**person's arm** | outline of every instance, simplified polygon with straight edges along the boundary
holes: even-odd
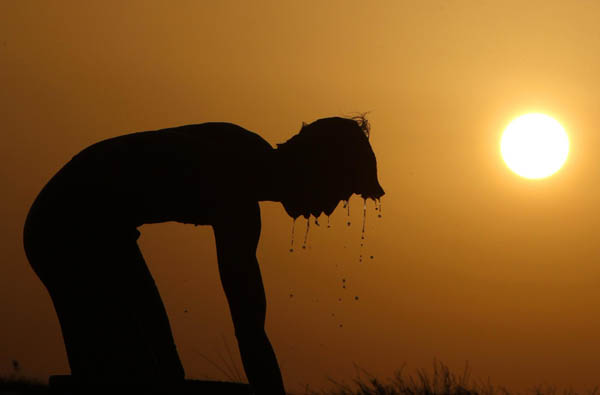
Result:
[[[227,207],[226,214],[220,213],[218,221],[213,225],[217,249],[217,254],[221,281],[227,298],[244,367],[249,382],[256,394],[285,394],[282,378],[275,354],[264,329],[266,310],[266,299],[256,253],[261,227],[259,206],[257,202],[245,204],[236,203],[234,207]]]

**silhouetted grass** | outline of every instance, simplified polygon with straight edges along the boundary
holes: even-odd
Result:
[[[20,377],[12,376],[7,377],[0,377],[0,395],[9,394],[47,394],[49,389],[47,385],[38,380],[29,378]]]
[[[357,377],[349,384],[342,383],[332,380],[333,388],[323,391],[305,390],[304,395],[511,395],[520,393],[510,391],[504,387],[494,385],[489,381],[473,380],[468,363],[461,374],[455,374],[443,363],[434,360],[433,369],[430,373],[424,369],[417,370],[415,374],[411,375],[404,374],[404,366],[390,379],[382,381],[371,375],[364,369],[357,367]],[[8,377],[0,377],[0,395],[9,394],[13,395],[30,394],[46,394],[50,391],[47,385],[37,380],[12,375]],[[596,387],[583,393],[579,393],[571,389],[559,389],[553,386],[537,386],[524,393],[534,395],[577,395],[581,394],[600,395],[600,389]]]
[[[490,380],[484,381],[471,379],[471,373],[468,363],[461,374],[456,374],[450,371],[446,365],[434,360],[433,371],[429,373],[423,369],[418,370],[414,375],[408,375],[404,373],[404,366],[390,379],[382,381],[370,374],[364,369],[357,367],[357,377],[349,384],[341,383],[334,380],[330,380],[333,384],[333,389],[325,391],[306,391],[306,394],[315,395],[510,395],[519,393],[509,391],[506,387],[493,385]],[[560,390],[553,386],[537,386],[524,394],[541,395],[579,395],[576,391],[569,389]],[[582,394],[600,395],[600,388],[596,387]]]

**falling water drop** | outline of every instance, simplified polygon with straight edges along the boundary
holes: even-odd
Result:
[[[347,226],[351,226],[350,215],[350,208],[349,199],[344,206],[346,209],[347,207],[347,218],[348,218],[347,222]]]
[[[365,231],[366,219],[367,201],[365,197],[363,207],[363,220],[361,236],[361,240],[364,240],[365,238]],[[361,245],[362,247],[362,242]]]
[[[291,243],[290,250],[288,251],[292,252],[294,251],[293,244],[294,246],[294,241],[295,223],[295,219],[296,221],[295,217],[293,220],[291,234]]]
[[[308,218],[307,221],[307,225],[305,233],[304,240],[303,244],[302,249],[306,249],[307,242],[309,230],[310,224],[310,218]]]
[[[354,298],[355,300],[359,300],[359,296],[355,296]]]
[[[361,264],[363,260],[362,255],[362,253],[359,257],[359,261]]]
[[[327,219],[327,228],[331,228],[330,221],[330,217],[328,214]]]
[[[378,218],[381,218],[382,216],[382,204],[380,199],[378,199],[379,209]]]

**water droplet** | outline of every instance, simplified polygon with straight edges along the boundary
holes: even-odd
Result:
[[[365,197],[363,207],[363,222],[362,226],[361,239],[363,240],[365,239],[365,235],[366,217],[367,204],[367,200]]]
[[[342,298],[340,298],[339,297],[338,302],[342,302]]]
[[[187,313],[188,311],[188,309],[184,309],[184,313]]]
[[[379,211],[378,218],[381,218],[382,216],[382,204],[380,199],[376,200],[378,201],[379,207]]]
[[[294,297],[294,294],[292,293],[290,293],[289,297],[292,298]]]
[[[343,208],[346,208],[348,206],[348,202],[349,201],[345,200],[343,202]]]
[[[359,300],[359,297],[357,296],[354,297],[355,300]]]
[[[341,329],[343,326],[343,324],[340,323],[339,326]]]
[[[335,313],[331,313],[331,316],[334,317],[335,317]]]
[[[293,220],[291,234],[291,243],[290,250],[288,251],[293,252],[294,250],[293,246],[294,244],[294,239],[295,227],[295,223],[296,219],[294,218]]]
[[[362,258],[362,253],[359,258],[359,262],[362,263],[363,259]]]
[[[327,228],[331,228],[330,221],[330,217],[328,214],[327,219]]]
[[[307,221],[307,225],[305,233],[304,240],[302,248],[305,249],[306,249],[307,242],[310,225],[310,218],[308,218]]]
[[[370,259],[374,259],[374,256],[372,255],[371,254]]]
[[[342,282],[344,282],[345,284],[346,280],[345,277],[344,279],[343,277]]]
[[[315,224],[316,226],[320,226],[320,223],[319,223],[317,218],[315,218]]]
[[[346,289],[346,285],[345,284],[341,286],[343,287],[341,288]]]

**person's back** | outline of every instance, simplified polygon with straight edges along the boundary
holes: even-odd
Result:
[[[64,220],[70,214],[75,214],[75,220],[89,222],[96,226],[103,224],[95,222],[117,222],[136,227],[143,224],[170,221],[198,224],[209,224],[217,202],[241,200],[258,200],[256,188],[258,178],[262,176],[267,158],[273,148],[259,136],[236,125],[225,123],[207,123],[153,131],[133,133],[105,140],[92,145],[73,157],[46,186],[34,205],[34,212],[46,206],[66,208],[60,214]]]

